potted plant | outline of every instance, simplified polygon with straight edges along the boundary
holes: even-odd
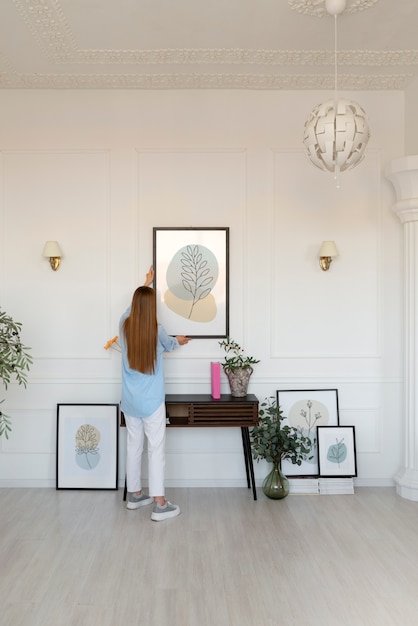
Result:
[[[301,465],[302,461],[308,459],[313,445],[311,439],[304,434],[300,428],[282,424],[284,416],[274,397],[268,397],[260,404],[258,425],[253,427],[250,436],[253,458],[258,461],[262,459],[273,464],[273,468],[263,482],[262,488],[264,493],[269,497],[275,499],[286,497],[289,492],[289,482],[281,469],[281,461],[286,458],[294,464]]]
[[[31,356],[28,352],[29,348],[23,345],[20,335],[22,325],[18,322],[14,322],[12,318],[0,309],[0,378],[6,390],[12,379],[14,378],[18,384],[26,387],[27,383],[27,374],[33,361]],[[11,420],[9,416],[0,411],[0,436],[4,435],[8,439],[8,434],[11,430]],[[4,398],[0,403],[4,403]]]
[[[226,354],[224,360],[221,364],[224,371],[228,378],[232,396],[237,397],[242,397],[246,396],[250,377],[253,372],[253,365],[259,363],[260,361],[251,356],[244,356],[244,350],[239,344],[229,337],[224,340],[217,343],[225,350]]]

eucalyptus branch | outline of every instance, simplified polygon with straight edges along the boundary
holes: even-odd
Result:
[[[21,323],[15,321],[3,311],[0,310],[0,378],[5,388],[14,380],[20,385],[27,386],[27,375],[33,362],[32,356],[28,352],[30,349],[22,343],[20,336],[21,328]],[[8,434],[11,430],[11,420],[9,416],[0,411],[0,438],[3,434],[8,440]],[[4,402],[1,399],[0,403]]]
[[[0,437],[4,434],[7,440],[8,438],[8,434],[11,430],[11,421],[10,417],[5,414],[1,411],[0,412]],[[4,402],[5,401],[1,399],[0,404]]]
[[[287,459],[294,464],[301,465],[303,461],[309,459],[309,455],[312,447],[312,443],[311,439],[303,434],[301,430],[296,427],[281,424],[285,418],[282,409],[278,406],[274,397],[267,398],[260,406],[259,413],[259,424],[253,428],[250,434],[253,454],[253,458],[258,461],[263,459],[278,466],[282,460]]]
[[[4,312],[0,310],[0,377],[6,389],[14,377],[18,384],[27,385],[27,374],[33,361],[32,357],[28,352],[31,348],[24,346],[20,338],[21,327],[21,323],[12,321],[14,320]]]

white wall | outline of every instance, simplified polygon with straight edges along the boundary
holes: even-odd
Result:
[[[402,448],[402,228],[391,210],[395,194],[383,174],[386,163],[404,152],[404,98],[399,92],[349,94],[368,111],[372,136],[364,163],[342,176],[339,190],[331,177],[311,166],[302,150],[303,125],[311,108],[326,97],[322,92],[162,91],[2,91],[0,114],[7,122],[1,130],[2,168],[0,282],[0,306],[23,324],[23,340],[32,348],[35,360],[27,390],[12,384],[5,394],[4,410],[14,418],[10,440],[0,440],[0,485],[55,485],[56,403],[118,402],[120,397],[119,354],[104,351],[104,342],[117,332],[118,319],[152,261],[152,227],[157,226],[230,226],[230,335],[260,360],[249,387],[261,400],[281,389],[339,389],[340,423],[356,425],[359,484],[392,484],[392,477],[401,462]],[[167,432],[167,485],[244,485],[246,481],[239,430],[171,430]],[[166,358],[167,392],[209,393],[209,362],[223,358],[216,340],[196,340]],[[322,240],[335,239],[340,255],[326,274],[319,269],[317,255]],[[63,251],[62,267],[55,274],[41,255],[45,240],[58,239]],[[264,463],[255,466],[258,481],[267,473]],[[121,469],[124,461],[124,432],[121,438]],[[223,392],[229,392],[223,378]]]

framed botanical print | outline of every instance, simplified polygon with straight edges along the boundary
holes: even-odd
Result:
[[[184,228],[154,227],[153,232],[153,248],[154,284],[157,295],[157,308],[158,320],[170,335],[185,335],[197,338],[223,338],[229,335],[229,227],[207,228]]]
[[[118,486],[118,462],[119,404],[57,404],[56,485],[56,489],[101,489],[116,490]]]
[[[277,390],[277,405],[281,407],[284,417],[283,424],[288,424],[298,428],[312,440],[311,458],[304,460],[300,466],[293,464],[288,460],[282,461],[282,469],[287,477],[315,477],[319,476],[318,457],[317,430],[318,425],[330,425],[335,426],[339,425],[338,389],[321,389],[317,390]]]
[[[355,426],[317,426],[319,475],[322,477],[353,477],[357,476],[355,433]]]

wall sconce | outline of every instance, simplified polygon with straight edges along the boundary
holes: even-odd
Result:
[[[57,271],[60,265],[62,254],[59,245],[57,241],[47,241],[44,246],[43,255],[45,257],[49,257],[51,268],[55,271]]]
[[[334,241],[323,241],[319,253],[319,262],[320,266],[323,271],[328,271],[332,262],[333,257],[338,256],[338,251]]]

